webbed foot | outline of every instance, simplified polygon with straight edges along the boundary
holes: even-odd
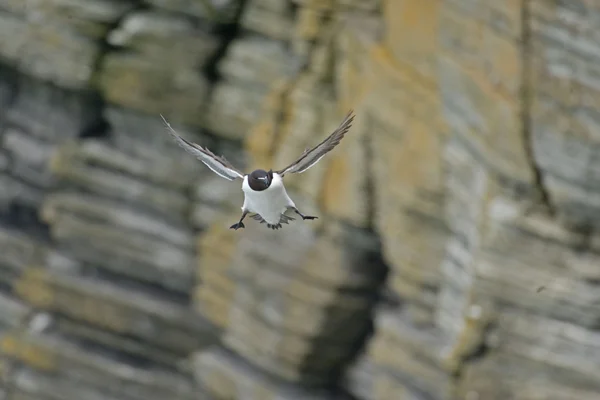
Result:
[[[295,208],[293,209],[295,213],[301,216],[303,220],[311,220],[318,219],[318,217],[316,216],[310,216],[302,214],[298,209]]]
[[[237,230],[241,228],[245,228],[245,227],[244,223],[240,221],[240,222],[234,224],[229,228],[232,229]]]

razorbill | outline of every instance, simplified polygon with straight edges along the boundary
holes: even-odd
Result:
[[[161,114],[161,117],[166,125],[170,134],[184,150],[197,158],[218,175],[228,180],[241,179],[244,198],[241,219],[229,228],[233,229],[245,228],[243,221],[248,213],[255,213],[251,217],[261,223],[266,223],[268,228],[277,229],[282,227],[282,223],[288,224],[293,218],[285,215],[286,210],[291,209],[304,220],[313,220],[319,217],[306,215],[300,212],[287,193],[282,178],[289,173],[301,173],[312,167],[337,145],[349,130],[354,118],[353,110],[350,110],[341,123],[327,138],[311,149],[307,148],[299,158],[287,167],[276,171],[270,170],[257,169],[248,174],[243,173],[236,168],[222,156],[217,156],[209,150],[180,137]]]

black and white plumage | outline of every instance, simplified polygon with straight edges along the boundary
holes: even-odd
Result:
[[[318,217],[305,215],[300,212],[287,193],[282,178],[288,173],[301,173],[312,167],[330,151],[338,145],[350,128],[354,119],[354,111],[350,110],[338,127],[331,134],[315,147],[305,150],[298,159],[286,167],[277,171],[258,169],[248,174],[241,172],[222,156],[217,156],[209,150],[187,140],[178,135],[162,115],[161,116],[168,129],[169,133],[184,150],[197,158],[218,175],[230,181],[241,178],[244,197],[244,202],[242,206],[242,215],[239,221],[230,227],[235,230],[245,227],[243,221],[248,213],[254,213],[252,218],[265,224],[272,229],[278,229],[282,227],[282,223],[286,224],[295,219],[284,214],[290,208],[304,220],[318,219]]]

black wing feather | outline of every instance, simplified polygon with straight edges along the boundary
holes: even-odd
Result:
[[[338,145],[350,128],[354,119],[354,115],[353,110],[350,110],[336,130],[320,143],[311,149],[306,149],[300,157],[296,161],[285,168],[275,172],[283,177],[287,173],[301,173],[307,170],[317,163],[318,161],[336,146]]]
[[[217,156],[208,149],[204,148],[197,144],[189,141],[179,136],[162,115],[161,116],[168,129],[169,134],[174,138],[178,145],[184,149],[185,151],[194,156],[206,165],[210,169],[218,175],[226,179],[231,181],[238,178],[243,179],[245,174],[236,168],[223,156]]]

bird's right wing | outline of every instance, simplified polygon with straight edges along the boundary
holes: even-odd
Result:
[[[236,168],[227,160],[222,156],[217,156],[206,148],[204,148],[197,144],[189,141],[179,136],[162,115],[161,116],[168,129],[169,134],[174,138],[178,145],[184,149],[185,151],[194,156],[206,165],[210,169],[218,175],[226,179],[231,181],[238,178],[243,179],[245,174],[240,171]]]

